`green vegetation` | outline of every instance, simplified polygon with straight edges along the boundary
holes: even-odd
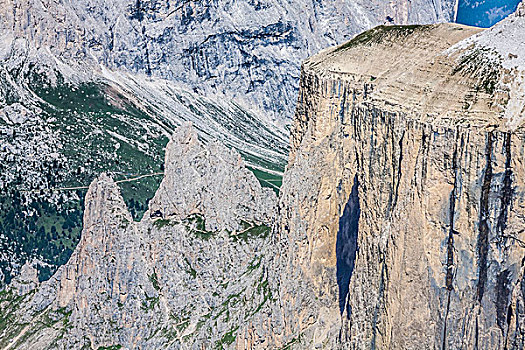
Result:
[[[236,337],[236,333],[239,327],[240,326],[236,326],[236,327],[232,329],[223,335],[220,341],[218,342],[217,347],[218,348],[222,349],[223,347],[223,345],[230,345],[235,341]]]
[[[242,221],[241,223],[242,227],[241,231],[231,234],[235,241],[240,239],[244,240],[257,237],[263,238],[267,237],[271,230],[270,226],[262,225],[258,225]]]
[[[192,214],[182,221],[188,231],[193,234],[202,239],[206,240],[212,237],[216,232],[206,230],[205,219],[202,215],[198,214]]]
[[[168,225],[171,226],[175,225],[176,223],[177,222],[173,222],[168,219],[158,219],[154,221],[153,224],[157,229],[160,229]]]
[[[149,297],[146,295],[144,300],[142,302],[141,308],[144,310],[153,310],[156,304],[157,305],[159,302],[159,296]]]
[[[98,350],[118,350],[122,348],[122,345],[118,344],[117,345],[113,345],[106,347],[101,346],[96,349]]]
[[[15,348],[40,331],[45,328],[52,328],[58,332],[55,342],[63,337],[71,327],[69,319],[73,311],[66,308],[61,308],[54,310],[49,307],[40,311],[32,313],[32,323],[20,323],[17,312],[22,304],[32,298],[35,292],[34,290],[24,295],[20,296],[16,295],[12,290],[5,290],[0,292],[0,333],[2,337],[0,340],[0,347],[6,346],[23,331],[23,334],[14,345]]]
[[[301,341],[302,334],[297,335],[299,336],[293,338],[286,344],[281,348],[279,349],[282,350],[291,350],[293,345],[297,343],[300,343]]]
[[[134,102],[103,83],[93,82],[75,84],[67,83],[58,73],[56,84],[51,84],[47,77],[35,68],[22,77],[14,75],[13,79],[30,83],[22,85],[39,98],[37,102],[43,125],[30,127],[23,133],[19,131],[7,136],[9,142],[33,140],[42,135],[51,135],[58,140],[61,147],[55,150],[59,157],[53,160],[45,160],[40,163],[22,164],[21,157],[0,163],[0,184],[3,179],[2,174],[12,173],[18,168],[23,169],[0,188],[0,232],[5,238],[0,241],[0,249],[17,258],[20,265],[36,256],[46,264],[37,266],[40,280],[46,280],[55,272],[57,267],[66,263],[79,240],[82,227],[84,200],[88,184],[102,172],[106,172],[117,182],[147,174],[153,175],[119,183],[123,197],[134,219],[140,220],[162,179],[165,146],[168,140],[165,134],[176,128],[171,122],[157,115],[153,116],[140,109]],[[258,167],[272,170],[272,172],[251,168],[263,186],[271,187],[277,192],[282,180],[280,174],[284,169],[284,164],[272,164],[249,154],[242,154],[243,158]],[[206,231],[203,218],[196,216],[187,219],[186,223],[197,236],[204,239],[210,238],[214,233]],[[237,120],[255,131],[265,126],[253,125],[256,119],[240,109],[231,111]],[[5,277],[5,282],[10,282],[11,265],[6,261],[0,261],[0,269]],[[23,102],[14,89],[8,89],[5,97],[9,103]],[[165,220],[159,220],[154,223],[157,228],[173,224]],[[35,182],[26,174],[29,168],[40,178]],[[0,85],[9,87],[10,81],[0,76]],[[249,142],[256,140],[256,133],[245,136]],[[202,100],[203,104],[211,110],[218,108]],[[0,127],[6,123],[0,119]],[[271,145],[260,144],[270,149]],[[226,112],[218,109],[217,114]],[[63,188],[80,187],[76,189]]]
[[[58,266],[64,264],[69,258],[80,237],[86,188],[56,191],[55,188],[86,186],[101,172],[107,172],[116,180],[122,180],[137,175],[162,173],[164,148],[168,140],[164,135],[164,130],[152,122],[151,117],[138,109],[133,103],[107,86],[99,83],[67,84],[60,75],[56,86],[52,86],[43,74],[31,70],[25,78],[29,83],[28,88],[40,98],[41,117],[47,121],[47,127],[58,135],[63,147],[58,151],[62,157],[34,165],[33,170],[41,174],[40,184],[35,187],[28,181],[26,174],[21,173],[0,192],[0,232],[8,238],[0,242],[0,249],[13,252],[14,256],[24,259],[34,256],[40,256],[52,266],[39,267],[39,279],[44,280],[49,278]],[[152,197],[160,182],[162,175],[156,175],[120,184],[123,196],[134,218],[138,221],[147,208],[147,202]],[[37,131],[30,133],[20,133],[12,135],[10,140],[38,138]],[[14,160],[0,165],[0,170],[6,173],[20,165]],[[10,281],[9,266],[6,261],[0,261],[0,268],[6,276],[6,282]],[[55,199],[50,200],[54,192]]]
[[[427,25],[381,25],[358,35],[349,41],[336,48],[335,52],[359,46],[375,44],[381,43],[387,38],[391,39],[396,38],[406,37],[412,34],[417,30],[423,30],[431,27]]]
[[[153,274],[149,276],[149,280],[150,280],[154,288],[158,291],[160,290],[160,288],[157,275],[155,271]]]

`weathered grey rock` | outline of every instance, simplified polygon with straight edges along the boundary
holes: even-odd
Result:
[[[166,174],[154,198],[150,202],[148,214],[152,217],[181,220],[191,214],[200,214],[206,217],[206,230],[220,230],[239,231],[241,221],[259,223],[257,224],[273,222],[275,210],[276,195],[270,188],[262,188],[252,172],[246,168],[239,154],[214,140],[205,146],[198,139],[196,132],[189,123],[177,129],[166,149]]]
[[[39,283],[37,274],[37,270],[28,262],[24,264],[20,271],[20,273],[11,283],[9,287],[16,291],[17,295],[21,296],[26,294],[32,291],[37,287]]]
[[[232,98],[242,105],[256,111],[263,111],[279,121],[292,116],[295,102],[300,61],[324,48],[347,40],[359,32],[385,22],[388,15],[397,24],[449,21],[453,18],[454,2],[450,0],[432,1],[428,0],[364,1],[298,0],[277,2],[264,0],[181,1],[135,0],[58,2],[34,0],[3,0],[0,7],[0,26],[6,42],[16,38],[26,38],[30,46],[48,48],[65,59],[81,61],[90,60],[114,68],[121,68],[134,72],[140,72],[182,82],[208,96],[215,95]]]
[[[93,348],[117,346],[124,348],[164,349],[227,347],[235,346],[237,329],[249,322],[272,299],[267,268],[261,261],[267,255],[272,255],[269,226],[275,215],[276,196],[274,192],[263,190],[254,175],[246,169],[238,154],[217,143],[205,146],[199,141],[191,125],[184,125],[174,135],[168,147],[165,178],[150,207],[162,208],[164,217],[145,215],[141,222],[134,222],[122,198],[117,184],[104,173],[92,182],[87,193],[82,238],[67,264],[61,267],[53,277],[34,290],[20,289],[20,283],[10,285],[0,298],[0,314],[12,322],[0,324],[0,347],[26,349],[56,348],[61,349]],[[190,201],[193,196],[203,199],[194,204]],[[14,290],[20,294],[19,299],[12,295]],[[177,201],[180,195],[186,200]],[[197,197],[204,194],[210,198]]]

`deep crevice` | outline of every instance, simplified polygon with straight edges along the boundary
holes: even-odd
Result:
[[[497,231],[501,236],[506,228],[507,224],[508,211],[511,204],[512,199],[513,195],[512,182],[512,176],[513,176],[511,164],[511,133],[507,132],[505,135],[505,139],[504,143],[506,159],[505,164],[505,170],[503,182],[503,187],[501,191],[500,196],[501,207],[496,227]]]
[[[509,284],[509,280],[510,270],[504,270],[497,274],[496,283],[496,318],[497,324],[501,331],[503,335],[506,334],[507,323],[508,315],[508,306],[509,296],[511,292]]]
[[[358,248],[357,244],[358,234],[358,226],[360,214],[360,209],[358,188],[359,184],[357,174],[354,178],[354,183],[349,198],[342,215],[339,220],[339,229],[337,234],[336,247],[336,271],[337,281],[339,288],[339,303],[341,316],[343,315],[346,308],[348,318],[350,318],[351,312],[351,308],[348,301],[349,286],[355,264],[356,255]]]
[[[397,167],[397,176],[394,194],[394,199],[392,207],[392,209],[396,206],[398,199],[399,188],[401,176],[401,169],[403,157],[403,142],[405,134],[404,130],[403,133],[400,139],[398,144],[399,146],[399,155]]]
[[[479,235],[478,233],[477,251],[479,271],[478,273],[477,296],[477,300],[481,303],[484,294],[486,281],[487,281],[488,258],[489,242],[489,234],[490,230],[488,221],[489,211],[489,198],[493,173],[492,168],[493,132],[488,132],[487,136],[486,153],[486,166],[482,186],[480,200]]]
[[[458,155],[457,134],[454,149],[452,160],[452,167],[454,178],[453,188],[450,194],[449,203],[449,226],[447,242],[447,247],[446,276],[445,283],[447,291],[447,303],[444,318],[443,330],[442,347],[443,350],[446,348],[447,322],[450,307],[451,293],[453,289],[454,267],[454,234],[456,233],[454,223],[455,209],[455,205],[458,195]],[[461,140],[461,149],[464,144],[464,139],[462,135]]]

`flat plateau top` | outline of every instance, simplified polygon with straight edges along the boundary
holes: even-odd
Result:
[[[419,26],[380,26],[357,36],[345,44],[323,51],[304,62],[303,71],[305,75],[315,75],[322,79],[340,80],[356,92],[358,101],[371,102],[393,112],[403,112],[411,118],[447,126],[460,125],[470,127],[486,127],[514,130],[521,127],[525,105],[525,94],[520,94],[525,88],[522,70],[509,68],[504,61],[515,56],[509,53],[505,58],[492,44],[482,41],[493,32],[500,33],[511,23],[518,22],[520,27],[525,18],[511,18],[498,29],[498,25],[489,30],[450,23]],[[519,107],[509,113],[511,102],[517,99]],[[525,40],[525,36],[521,38],[512,37],[508,39],[510,48],[514,45],[513,40]],[[368,94],[360,93],[365,89]]]

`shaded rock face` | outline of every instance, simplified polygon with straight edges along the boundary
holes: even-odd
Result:
[[[233,98],[244,106],[269,113],[276,119],[292,116],[301,60],[323,48],[342,42],[358,32],[384,22],[387,16],[397,23],[426,23],[452,20],[454,2],[449,0],[434,1],[424,0],[400,0],[388,3],[381,1],[346,1],[342,2],[297,0],[284,2],[235,0],[209,1],[107,0],[63,2],[32,0],[3,0],[1,4],[0,28],[14,38],[28,38],[31,47],[48,47],[63,58],[77,60],[91,59],[108,66],[184,82],[190,87],[210,95],[215,93]]]
[[[264,191],[253,174],[247,170],[237,154],[217,143],[205,148],[190,125],[183,125],[173,136],[167,148],[166,176],[149,208],[165,208],[162,217],[146,214],[141,222],[134,222],[122,198],[118,185],[104,173],[92,183],[87,193],[82,238],[67,264],[61,267],[49,281],[20,292],[19,284],[14,284],[1,294],[0,304],[2,320],[0,327],[0,345],[7,348],[28,349],[59,348],[70,349],[110,347],[135,348],[178,348],[245,347],[236,337],[238,330],[262,312],[263,307],[272,300],[272,292],[268,283],[268,271],[262,259],[273,254],[269,242],[270,221],[275,215],[276,196],[272,190]],[[206,198],[194,205],[184,193],[196,194],[211,177],[224,188],[238,188],[235,197],[213,192],[217,187],[206,187]],[[184,164],[184,171],[178,168],[176,164]],[[31,280],[21,276],[20,281]]]
[[[520,47],[523,36],[502,43],[488,40],[502,31],[521,32],[525,23],[518,17],[513,17],[488,32],[451,24],[416,27],[380,27],[360,35],[350,42],[315,56],[304,63],[299,99],[292,135],[292,150],[281,193],[278,238],[280,253],[274,268],[282,276],[293,276],[293,281],[280,279],[280,303],[288,341],[300,336],[297,348],[406,349],[524,349],[523,326],[523,281],[525,255],[523,157],[524,148],[523,111],[509,101],[519,94],[524,66],[505,67],[515,58],[504,53],[502,47]]]

